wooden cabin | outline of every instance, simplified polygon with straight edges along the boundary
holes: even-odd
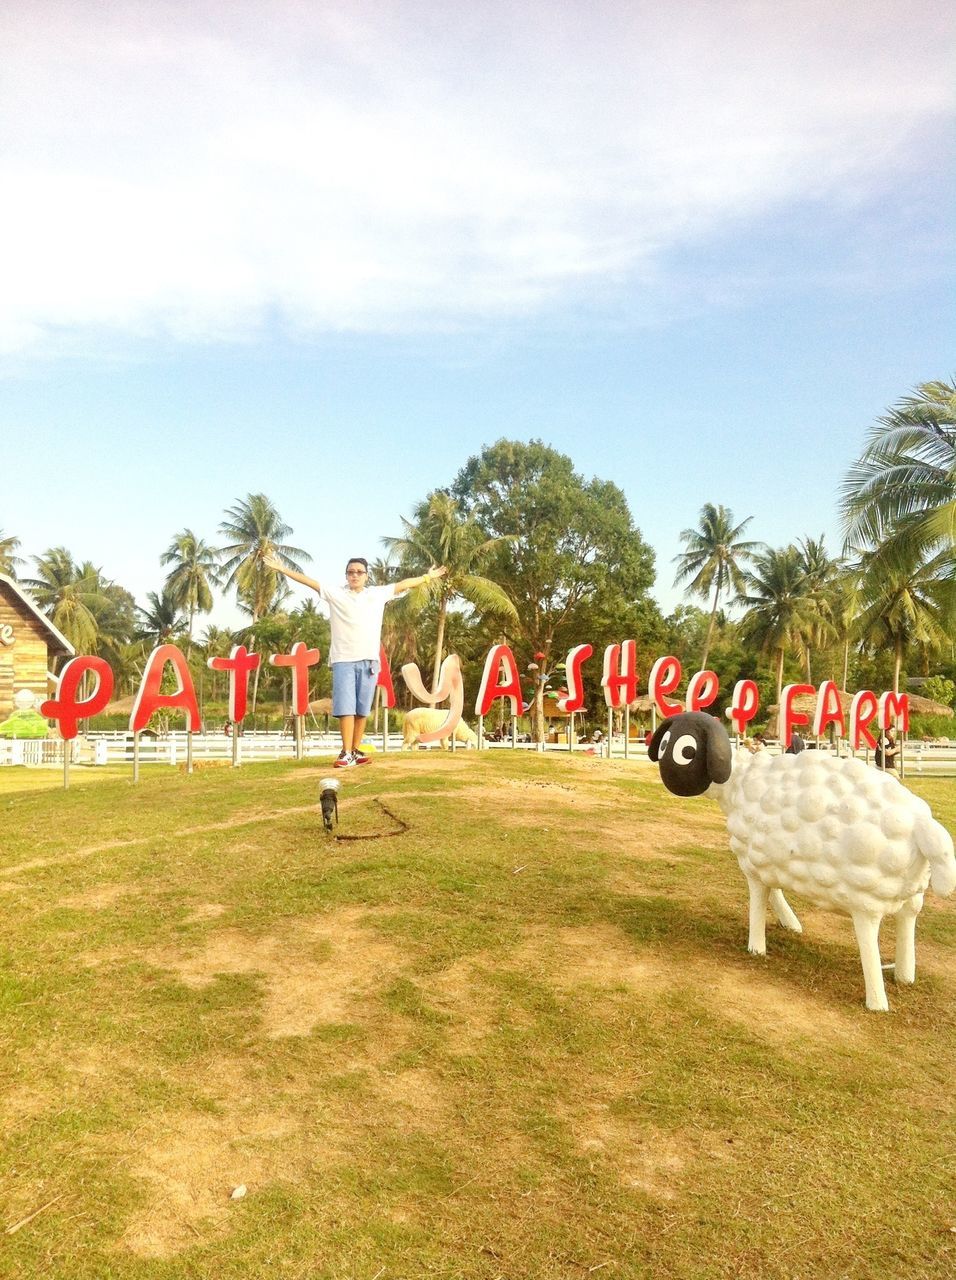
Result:
[[[27,689],[42,697],[47,697],[49,673],[56,659],[75,655],[73,647],[42,612],[26,592],[8,576],[0,574],[0,721],[6,719],[14,709],[14,697],[21,690]]]

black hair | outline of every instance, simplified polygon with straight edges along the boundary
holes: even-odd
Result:
[[[366,572],[368,571],[368,561],[362,557],[352,557],[348,559],[346,567],[346,573],[350,565],[354,563],[362,565]]]

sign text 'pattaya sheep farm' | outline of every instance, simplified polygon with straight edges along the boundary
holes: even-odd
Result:
[[[781,739],[789,747],[794,729],[806,726],[818,737],[831,728],[838,737],[848,736],[853,750],[877,745],[870,726],[886,729],[894,719],[905,733],[910,725],[908,696],[859,690],[853,697],[845,717],[837,685],[831,679],[818,687],[797,683],[783,688],[780,713]],[[192,677],[184,653],[174,644],[157,645],[148,658],[129,721],[130,732],[140,733],[156,710],[173,709],[185,714],[189,731],[201,731],[201,717]],[[56,697],[41,704],[41,714],[56,721],[63,739],[76,737],[79,723],[102,712],[112,697],[115,677],[105,659],[80,655],[67,662],[59,676]],[[692,674],[683,702],[672,698],[682,680],[681,663],[674,655],[656,659],[648,675],[648,694],[665,719],[685,711],[702,711],[715,702],[720,689],[718,677],[711,669]],[[413,696],[432,706],[449,698],[448,717],[438,729],[420,735],[421,742],[432,742],[452,735],[464,708],[464,690],[459,657],[452,654],[442,662],[437,689],[427,691],[416,664],[405,664],[400,671]],[[498,643],[487,654],[474,712],[483,719],[497,699],[509,700],[513,717],[524,709],[518,666],[510,646]],[[627,640],[606,647],[601,683],[607,708],[621,711],[638,697],[637,642]],[[208,667],[229,673],[229,718],[236,725],[246,717],[249,676],[260,667],[261,656],[238,644],[228,657],[209,657]],[[309,670],[320,662],[320,651],[297,641],[288,653],[269,656],[270,665],[292,669],[292,710],[297,717],[307,714]],[[594,655],[591,644],[573,646],[566,659],[567,692],[556,700],[559,710],[572,713],[584,708],[583,665]],[[759,690],[752,679],[737,680],[727,715],[739,735],[759,712]],[[396,705],[390,664],[382,648],[379,681],[387,708]],[[797,711],[793,703],[797,696],[817,693],[814,716]],[[176,691],[160,692],[167,667],[176,676]],[[81,697],[86,675],[94,676],[93,692]]]

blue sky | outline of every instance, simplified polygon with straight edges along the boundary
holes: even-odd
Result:
[[[955,15],[949,5],[918,0],[591,4],[380,2],[36,3],[0,15],[3,46],[0,274],[0,529],[20,537],[27,556],[62,543],[143,598],[163,581],[157,556],[184,525],[213,542],[224,509],[252,490],[267,493],[313,558],[313,573],[338,579],[348,554],[376,555],[416,502],[497,437],[541,438],[570,455],[581,473],[616,480],[658,558],[658,597],[667,610],[677,602],[671,560],[705,500],[753,517],[749,535],[776,545],[823,532],[837,548],[836,489],[877,416],[920,381],[952,376],[956,325],[952,191]],[[237,617],[224,602],[214,620]]]

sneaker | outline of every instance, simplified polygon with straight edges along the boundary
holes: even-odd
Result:
[[[359,750],[352,753],[352,763],[356,765],[366,765],[371,763],[371,757]]]
[[[343,749],[333,763],[333,767],[339,768],[344,767],[348,767],[354,764],[354,757]]]

